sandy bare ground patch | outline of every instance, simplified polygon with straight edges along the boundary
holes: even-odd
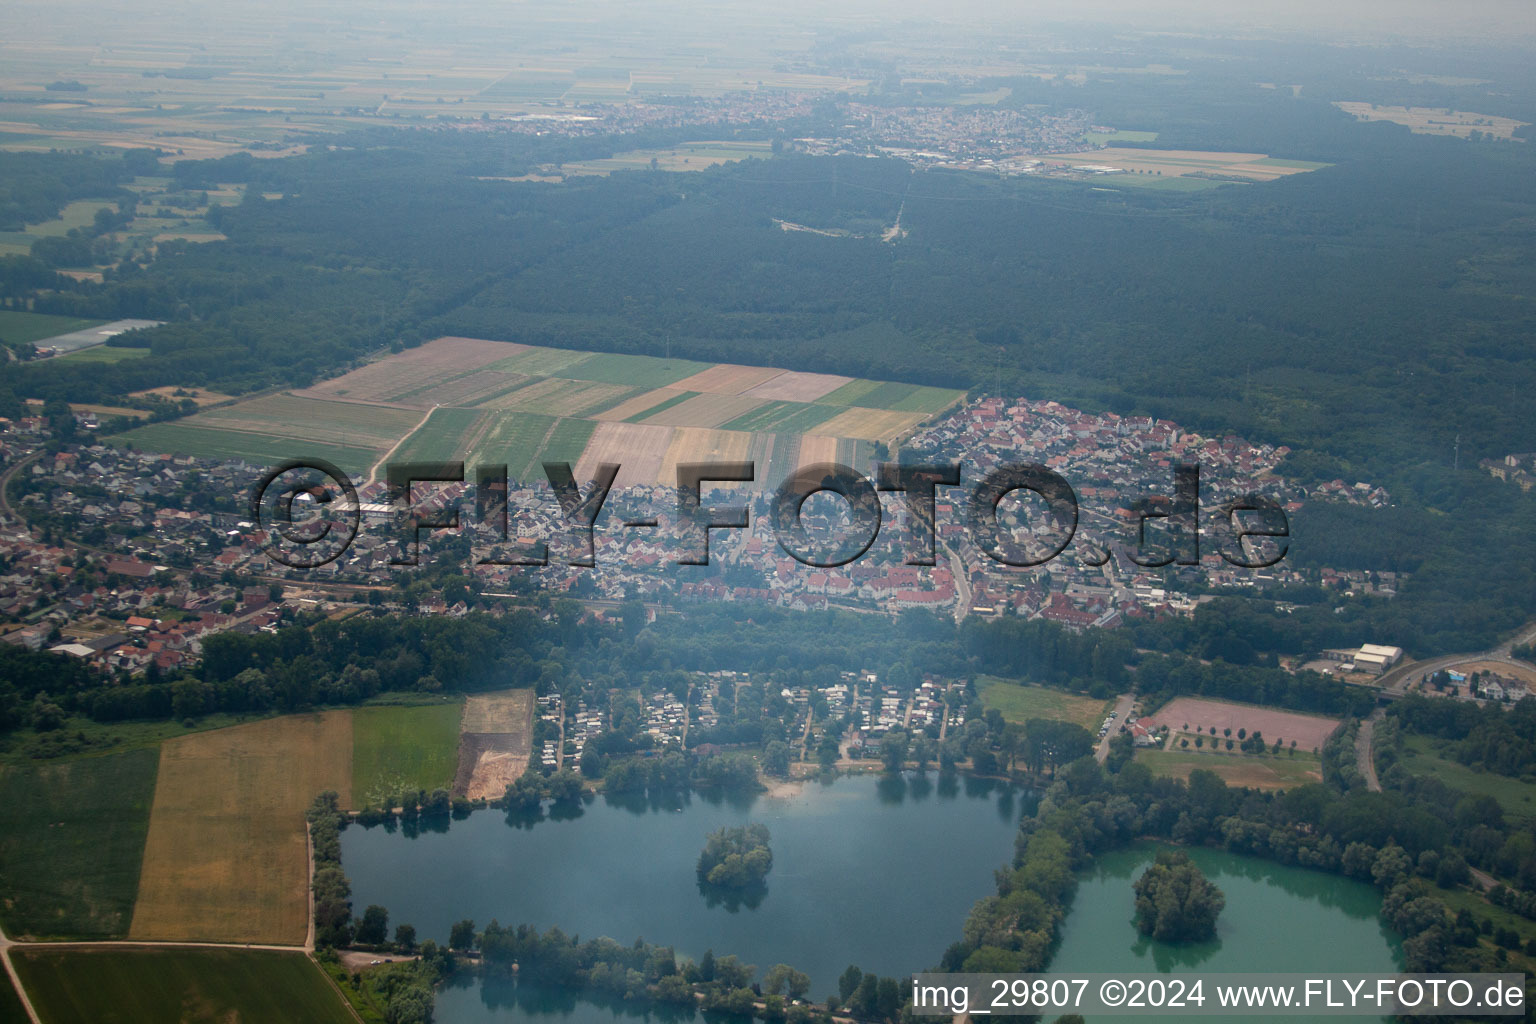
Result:
[[[818,433],[830,436],[884,441],[892,446],[926,418],[924,413],[851,408],[816,426]]]
[[[1245,729],[1250,737],[1257,730],[1269,745],[1281,739],[1287,744],[1294,739],[1299,749],[1310,751],[1320,747],[1339,725],[1339,720],[1324,717],[1241,704],[1182,697],[1176,699],[1143,722],[1165,726],[1176,732],[1193,730],[1199,728],[1209,734],[1212,727],[1221,735],[1229,727],[1235,740],[1240,729]]]
[[[703,462],[714,463],[733,461],[751,461],[753,433],[691,427],[678,427],[661,465],[656,483],[676,482],[678,464]],[[706,483],[704,487],[733,487],[730,483]],[[763,467],[757,468],[757,480],[752,486],[760,486]]]
[[[745,394],[766,400],[779,400],[803,402],[812,402],[851,382],[852,378],[834,375],[788,371],[776,375],[763,383],[749,389]]]
[[[501,798],[511,783],[525,772],[531,753],[534,702],[534,693],[530,688],[468,697],[466,701],[461,732],[458,768],[453,791],[472,800]]]
[[[677,390],[726,395],[738,395],[785,373],[781,369],[730,364],[719,364],[675,383],[671,386]]]
[[[615,483],[616,487],[647,486],[660,482],[675,482],[675,474],[669,478],[661,477],[662,467],[671,445],[675,428],[637,424],[604,422],[598,425],[576,465],[575,476],[583,485],[595,475],[597,466],[603,463],[618,463],[621,468]]]
[[[321,714],[289,716],[172,739],[163,744],[137,899],[129,938],[147,940],[245,942],[303,945],[308,927],[308,861],[304,814],[316,795],[326,790],[336,790],[344,807],[351,799],[352,718],[349,710]]]
[[[641,421],[648,424],[699,427],[716,427],[765,404],[765,400],[744,396],[709,394],[698,394]]]
[[[594,414],[591,418],[599,421],[620,422],[640,414],[682,394],[683,390],[672,387],[654,389],[604,411]]]

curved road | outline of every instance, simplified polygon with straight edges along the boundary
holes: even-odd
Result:
[[[1380,686],[1383,692],[1396,696],[1403,696],[1412,684],[1426,676],[1460,665],[1479,662],[1493,662],[1530,669],[1530,663],[1514,658],[1511,652],[1514,647],[1536,643],[1536,624],[1528,624],[1521,632],[1493,649],[1481,652],[1445,655],[1418,662],[1400,665],[1381,676]],[[1357,764],[1369,791],[1380,792],[1381,788],[1374,766],[1373,737],[1375,724],[1383,715],[1383,710],[1379,708],[1361,723],[1356,742]]]

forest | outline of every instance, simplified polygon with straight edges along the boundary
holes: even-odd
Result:
[[[1273,182],[1188,193],[1089,189],[1076,184],[914,169],[894,159],[781,155],[689,173],[638,171],[550,182],[489,180],[674,136],[559,138],[436,130],[360,131],[293,158],[178,161],[171,170],[180,185],[236,184],[245,199],[208,212],[227,242],[163,245],[156,258],[124,261],[97,282],[66,279],[36,255],[0,257],[0,301],[72,316],[164,318],[165,326],[114,340],[151,354],[113,364],[48,361],[0,364],[0,408],[26,398],[122,403],[132,391],[174,383],[233,392],[308,384],[373,354],[446,334],[760,364],[1009,393],[1173,419],[1186,427],[1291,446],[1280,472],[1300,483],[1369,480],[1392,493],[1392,507],[1371,510],[1312,501],[1292,521],[1295,564],[1413,572],[1395,600],[1348,601],[1337,615],[1323,602],[1280,617],[1259,607],[1243,624],[1265,621],[1261,644],[1230,630],[1202,639],[1230,663],[1369,638],[1426,653],[1491,646],[1536,608],[1536,497],[1494,480],[1476,467],[1536,438],[1536,368],[1527,357],[1536,285],[1536,152],[1525,143],[1481,144],[1357,123],[1325,101],[1233,88],[1234,70],[1211,58],[1187,79],[1147,88],[1100,77],[1070,97],[1122,122],[1165,132],[1158,144],[1244,147],[1333,165]],[[138,150],[122,157],[38,153],[0,165],[22,219],[85,191],[112,196],[148,159]],[[1252,46],[1250,66],[1329,76],[1324,94],[1388,97],[1387,87],[1299,48]],[[1395,83],[1398,100],[1471,101],[1453,89]],[[1066,101],[1038,84],[1009,80],[1014,103]],[[905,236],[890,244],[860,226],[892,223],[900,209]],[[774,219],[849,232],[839,237],[779,230]],[[816,131],[835,109],[782,132]]]

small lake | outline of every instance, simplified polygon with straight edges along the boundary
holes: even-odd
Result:
[[[1099,972],[1170,973],[1192,978],[1191,972],[1394,972],[1402,969],[1400,943],[1379,920],[1380,896],[1372,886],[1340,876],[1207,849],[1187,849],[1191,857],[1224,894],[1227,902],[1219,920],[1215,941],[1177,947],[1141,937],[1132,923],[1135,880],[1152,861],[1159,847],[1149,842],[1101,855],[1093,870],[1082,876],[1051,967],[1052,972]],[[1105,1022],[1127,1018],[1103,1017]]]
[[[413,923],[419,939],[446,942],[451,924],[461,919],[560,928],[568,934],[671,945],[683,956],[735,954],[763,970],[782,961],[811,976],[810,998],[821,1000],[836,992],[836,979],[850,963],[883,975],[901,975],[935,966],[947,946],[958,939],[971,904],[994,891],[994,871],[1010,861],[1019,818],[1030,806],[1025,792],[990,781],[932,775],[890,779],[864,775],[806,784],[791,795],[721,799],[694,795],[664,804],[597,799],[575,814],[510,825],[504,812],[479,810],[442,833],[426,831],[412,838],[399,831],[352,826],[342,833],[343,866],[351,882],[354,907],[387,906],[393,924]],[[710,904],[698,888],[694,865],[708,833],[717,828],[760,821],[771,829],[774,860],[765,895],[755,907]],[[444,987],[436,1018],[444,1024],[523,1020],[607,1021],[625,1011],[505,982]]]

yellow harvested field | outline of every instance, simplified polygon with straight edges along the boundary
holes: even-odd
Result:
[[[1412,133],[1468,137],[1474,130],[1496,138],[1515,139],[1514,132],[1529,123],[1506,117],[1439,108],[1386,106],[1379,107],[1367,102],[1340,101],[1333,104],[1361,121],[1387,121],[1408,127]]]
[[[820,435],[804,435],[800,440],[796,470],[815,464],[834,463],[838,461],[838,438]]]
[[[647,486],[669,479],[675,481],[675,474],[668,479],[661,476],[662,468],[672,442],[674,428],[639,424],[604,422],[596,427],[574,470],[576,478],[583,485],[594,476],[598,465],[604,463],[616,463],[622,466],[614,484],[618,487]]]
[[[308,929],[308,856],[304,813],[318,793],[336,790],[344,807],[351,801],[352,717],[347,710],[314,715],[290,716],[168,740],[163,747],[130,938],[142,940],[209,941],[303,945]]]
[[[631,390],[624,385],[550,377],[520,388],[508,394],[485,401],[482,407],[539,413],[548,415],[579,416],[583,410],[609,402]]]
[[[393,400],[410,393],[438,386],[457,374],[468,373],[526,350],[528,345],[448,336],[442,337],[358,368],[342,376],[318,384],[307,390],[317,394],[365,400]],[[417,403],[423,407],[430,407],[431,403]]]
[[[751,461],[753,433],[686,427],[677,427],[674,432],[672,440],[660,467],[658,479],[662,482],[676,481],[676,467],[680,464],[699,462]],[[721,483],[704,486],[731,487],[736,485]],[[762,472],[764,467],[758,466],[758,473]]]
[[[641,421],[647,424],[702,427],[716,427],[765,404],[764,400],[745,396],[714,394],[700,394],[670,407]]]
[[[595,414],[590,418],[601,421],[622,421],[638,415],[682,394],[684,390],[673,387],[666,387],[653,390],[637,396],[607,410]]]
[[[834,375],[788,371],[777,374],[763,383],[749,389],[745,393],[755,398],[802,402],[812,402],[851,382],[852,378]]]
[[[728,364],[719,364],[675,383],[672,387],[680,391],[690,391],[726,395],[738,395],[785,372],[779,369]]]
[[[851,408],[816,426],[818,430],[828,436],[881,441],[891,444],[909,432],[926,418],[923,413]]]
[[[386,449],[415,426],[421,415],[415,410],[341,402],[282,393],[202,411],[185,422],[206,426],[281,436],[302,437],[309,440]]]
[[[529,380],[525,375],[488,369],[480,369],[447,381],[440,385],[406,396],[407,401],[420,407],[445,406],[473,406],[506,392]]]

